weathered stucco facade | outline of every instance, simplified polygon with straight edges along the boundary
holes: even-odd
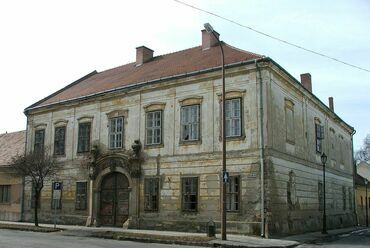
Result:
[[[26,109],[28,120],[28,152],[34,148],[36,130],[44,130],[44,144],[53,150],[55,146],[55,128],[61,126],[65,127],[65,154],[57,156],[64,169],[44,187],[41,198],[41,221],[51,221],[52,215],[51,202],[52,192],[51,181],[63,183],[61,207],[58,211],[58,221],[62,223],[96,225],[110,224],[130,227],[166,230],[205,231],[207,223],[212,220],[219,224],[220,216],[221,146],[220,113],[221,80],[219,68],[208,65],[208,60],[200,60],[199,64],[206,63],[205,68],[160,78],[105,92],[52,102],[52,98],[69,89],[62,90]],[[227,138],[227,169],[234,181],[233,208],[227,214],[228,232],[265,234],[301,232],[320,229],[322,216],[320,209],[319,183],[322,179],[321,153],[316,151],[315,122],[323,126],[322,151],[328,155],[327,172],[327,192],[328,228],[353,225],[354,217],[353,199],[352,146],[351,134],[353,130],[303,86],[271,59],[255,55],[255,57],[231,63],[226,60],[226,99],[240,99],[240,134]],[[182,141],[182,107],[199,105],[199,138],[192,141]],[[147,113],[161,110],[161,143],[153,145],[147,145]],[[123,185],[114,188],[122,207],[113,209],[115,217],[107,221],[104,214],[107,178]],[[123,116],[123,148],[110,149],[110,119]],[[79,153],[79,127],[81,123],[91,123],[89,153]],[[158,184],[157,207],[148,210],[146,180],[154,178]],[[190,211],[184,211],[184,186],[185,178],[196,178]],[[78,182],[86,183],[86,207],[82,209],[76,207]],[[26,185],[25,196],[25,215],[27,220],[32,219],[31,202],[31,185]],[[198,53],[214,53],[218,59],[218,47],[205,47],[204,39]],[[145,59],[135,65],[138,71],[156,61]],[[138,140],[142,148],[136,150],[131,147]],[[172,54],[155,57],[164,60]],[[232,51],[244,52],[231,47]],[[68,87],[73,89],[79,82]]]
[[[10,165],[12,157],[18,154],[23,154],[25,147],[25,141],[26,131],[17,132],[0,134],[0,220],[13,221],[21,221],[22,187],[23,189],[22,178],[18,175],[17,175]]]

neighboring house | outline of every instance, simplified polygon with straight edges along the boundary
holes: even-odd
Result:
[[[28,151],[41,146],[49,146],[64,168],[56,177],[45,185],[41,198],[41,221],[52,221],[52,182],[62,183],[62,196],[57,205],[58,223],[123,226],[164,230],[204,231],[208,222],[213,219],[219,228],[220,212],[221,150],[220,115],[221,86],[220,53],[217,41],[212,35],[202,30],[202,45],[170,54],[154,56],[152,50],[143,46],[136,48],[136,62],[101,72],[93,72],[25,109],[28,120]],[[236,48],[222,42],[225,54],[226,74],[226,105],[227,169],[230,175],[227,187],[227,218],[228,232],[245,233],[295,233],[321,229],[323,199],[322,167],[320,157],[323,151],[328,155],[326,183],[328,223],[328,228],[354,225],[353,193],[352,136],[354,130],[334,113],[333,101],[330,109],[312,94],[311,75],[301,74],[302,84],[272,59]],[[25,216],[28,221],[32,219],[31,185],[27,184],[25,192]]]
[[[366,221],[366,203],[367,201],[368,215],[370,214],[370,164],[364,161],[362,161],[357,164],[356,169],[357,169],[357,173],[355,181],[356,202],[358,223],[361,225],[365,225]],[[366,190],[365,179],[369,180],[368,181],[367,190],[368,190],[366,199]]]
[[[356,168],[357,170],[357,174],[363,177],[368,179],[369,181],[370,179],[370,163],[369,163],[362,161],[358,163]]]
[[[12,157],[18,154],[24,154],[25,150],[25,143],[26,131],[18,131],[20,132],[6,133],[0,134],[0,220],[15,221],[20,221],[21,219],[22,178],[15,173],[10,166],[10,164]]]
[[[366,209],[368,212],[368,217],[369,219],[370,211],[370,181],[368,178],[368,184],[366,188],[365,178],[358,174],[356,176],[355,183],[356,203],[357,212],[358,224],[361,225],[365,225],[366,223]],[[366,189],[368,191],[366,195]],[[367,210],[366,208],[367,205]]]

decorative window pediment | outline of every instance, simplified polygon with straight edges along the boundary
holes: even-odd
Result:
[[[226,91],[225,95],[225,99],[242,98],[243,98],[246,92],[246,90],[241,90],[233,89],[235,90],[230,90]],[[222,99],[222,93],[218,93],[217,95],[219,99],[220,102]]]
[[[203,99],[203,97],[201,96],[189,96],[191,97],[187,97],[179,100],[180,106],[199,105],[202,103]]]
[[[154,102],[156,103],[152,103],[145,106],[144,107],[145,112],[155,111],[157,110],[161,110],[163,111],[165,107],[166,103],[160,102]]]
[[[56,127],[67,126],[68,122],[68,120],[58,120],[54,122],[54,126]]]
[[[114,110],[106,114],[108,118],[123,117],[127,118],[128,116],[128,111],[127,109],[125,110]]]
[[[85,116],[81,117],[77,119],[79,123],[81,123],[92,122],[94,117],[92,116]]]
[[[48,124],[42,123],[34,125],[34,128],[35,130],[46,129],[47,125]]]

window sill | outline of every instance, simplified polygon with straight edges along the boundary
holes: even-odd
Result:
[[[164,144],[154,144],[152,145],[144,145],[144,149],[148,149],[163,148],[164,146]]]
[[[7,205],[7,206],[12,204],[9,202],[0,202],[0,205]]]
[[[90,151],[85,151],[87,152],[77,152],[76,155],[78,156],[82,156],[80,157],[85,156],[90,154]]]
[[[185,146],[196,145],[200,145],[202,144],[202,140],[193,140],[191,141],[180,141],[179,144],[181,146]]]
[[[65,158],[66,156],[66,154],[54,154],[53,157],[56,158]]]
[[[291,145],[295,145],[295,142],[287,139],[286,142],[287,143]]]
[[[226,137],[226,142],[233,141],[240,141],[245,140],[246,136],[244,135],[240,135],[242,136],[238,136]],[[222,137],[220,137],[219,140],[222,141]]]

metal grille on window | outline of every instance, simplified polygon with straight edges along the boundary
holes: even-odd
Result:
[[[10,185],[0,185],[0,203],[9,203],[10,201]]]
[[[181,108],[181,140],[184,141],[192,141],[199,140],[199,105],[194,105],[190,106],[185,106]]]
[[[239,190],[240,186],[239,181],[239,176],[231,176],[229,177],[229,181],[226,185],[226,210],[229,211],[238,211],[239,209]]]
[[[78,210],[86,210],[87,206],[87,182],[77,182],[76,185],[76,196],[75,209]]]
[[[182,178],[182,207],[183,211],[197,211],[198,191],[198,178],[196,177],[185,177],[187,178]]]
[[[239,98],[235,99],[225,100],[225,120],[226,122],[225,127],[225,131],[226,137],[232,137],[241,136],[241,100],[242,99]]]
[[[123,129],[124,131],[123,122],[123,117],[116,117],[118,118],[114,118],[110,119],[109,135],[110,141],[110,148],[113,149],[122,148],[123,146]]]
[[[144,200],[145,210],[148,211],[157,211],[158,209],[158,203],[159,183],[159,179],[157,178],[148,178],[146,179],[145,180],[145,190],[144,188],[145,194],[145,202]]]
[[[65,135],[66,127],[56,127],[55,130],[54,147],[54,154],[57,155],[64,155],[65,153]]]
[[[91,123],[81,123],[79,124],[78,141],[78,152],[88,152],[90,149],[90,137]]]
[[[52,196],[51,209],[61,209],[61,197],[57,200],[54,199],[54,185],[56,182],[53,182],[52,185]],[[62,183],[60,182],[58,182],[61,186],[61,192],[62,190]]]
[[[146,144],[149,145],[161,144],[161,135],[162,127],[161,123],[162,121],[161,114],[162,116],[162,111],[155,111],[153,112],[148,112],[146,115]]]
[[[45,130],[43,129],[39,130],[37,130],[35,131],[35,135],[34,150],[41,150],[45,147],[44,146]]]

